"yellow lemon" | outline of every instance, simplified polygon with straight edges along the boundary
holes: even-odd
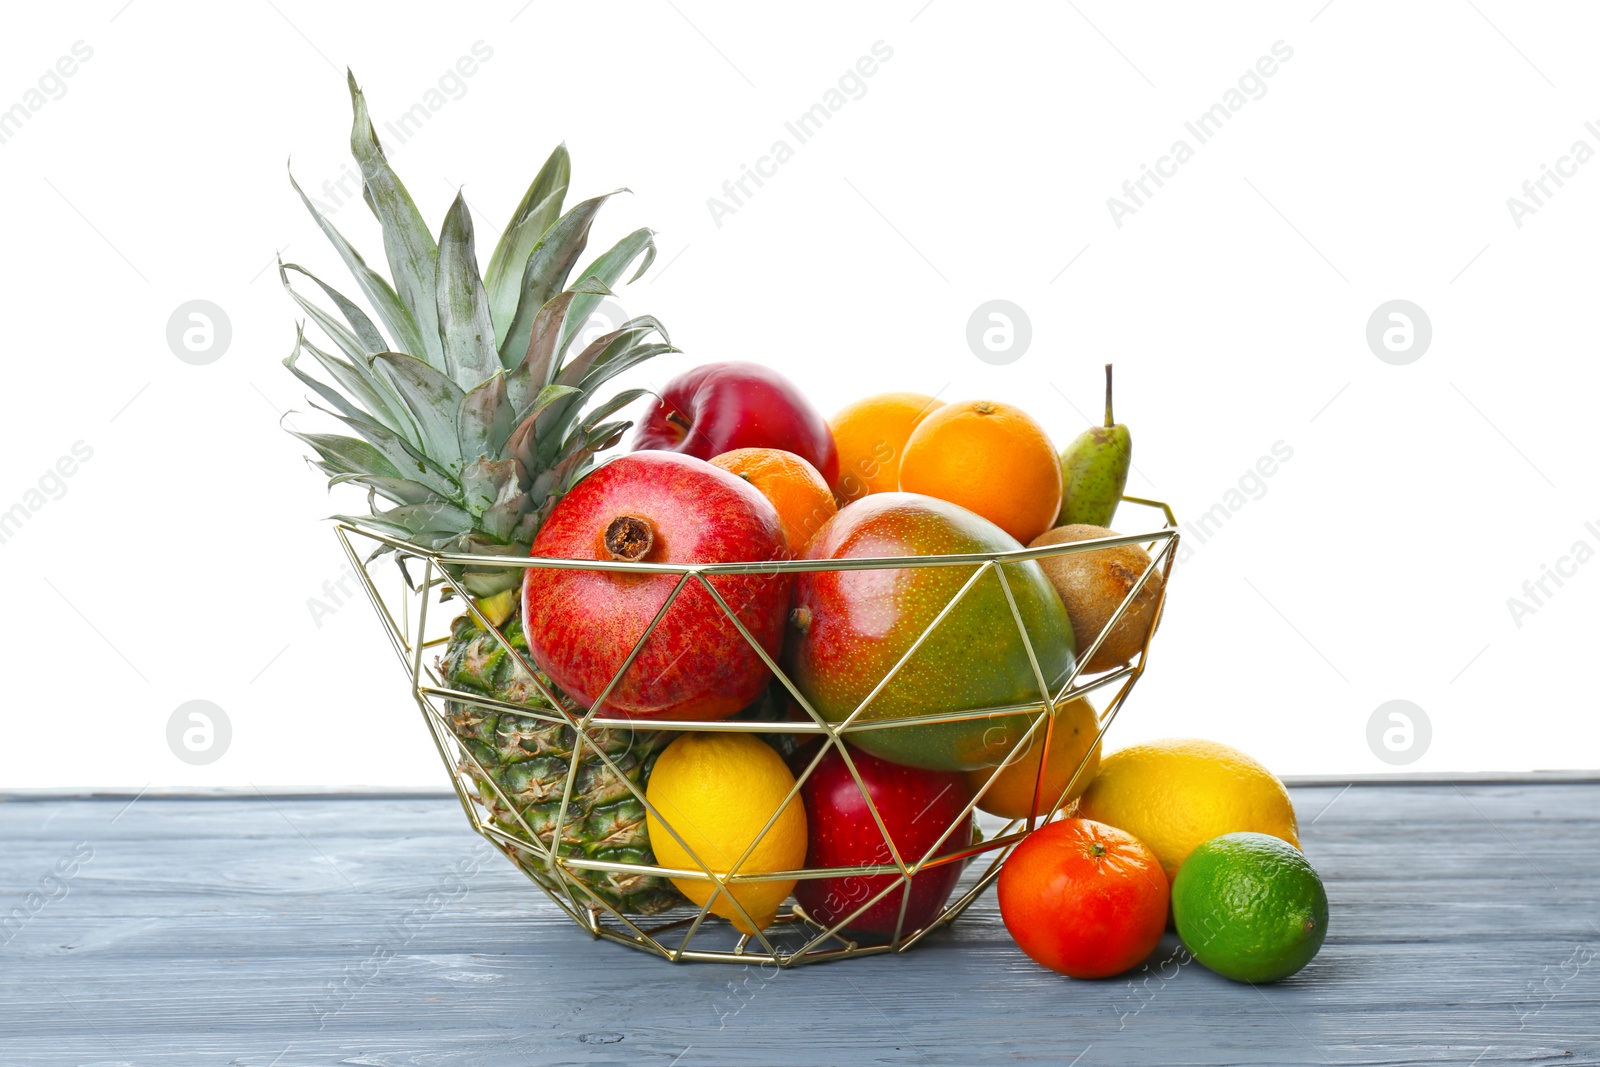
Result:
[[[1242,752],[1220,743],[1196,739],[1167,739],[1124,748],[1103,758],[1097,775],[1082,795],[1076,815],[1109,824],[1140,839],[1155,853],[1171,881],[1193,848],[1219,835],[1247,831],[1269,834],[1299,848],[1296,818],[1286,788],[1269,770]]]
[[[807,817],[797,794],[784,805],[796,781],[783,760],[772,748],[751,734],[688,731],[670,744],[657,759],[645,793],[654,811],[646,813],[650,842],[659,866],[696,871],[706,868],[717,874],[754,875],[803,869],[807,850]],[[706,878],[674,878],[672,883],[690,900],[731,921],[741,933],[753,934],[773,922],[778,910],[795,885],[794,878],[730,882],[724,890]]]

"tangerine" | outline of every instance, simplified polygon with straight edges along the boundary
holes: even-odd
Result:
[[[1142,842],[1121,830],[1083,818],[1067,818],[1049,824],[1026,837],[1007,858],[998,881],[997,899],[1005,926],[1024,952],[1038,963],[1074,978],[1102,978],[1126,972],[1147,958],[1156,947],[1165,928],[1170,890],[1156,856]]]
[[[716,456],[709,462],[747,481],[770,502],[778,512],[792,555],[798,556],[816,533],[838,511],[833,495],[818,469],[798,454],[774,448],[742,448]]]

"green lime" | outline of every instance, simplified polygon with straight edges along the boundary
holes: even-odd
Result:
[[[1197,846],[1181,866],[1173,883],[1171,900],[1177,932],[1191,953],[1206,967],[1233,980],[1256,983],[1276,981],[1298,972],[1318,953],[1326,934],[1329,904],[1320,878],[1300,851],[1277,837],[1255,832],[1235,832],[1215,837]]]

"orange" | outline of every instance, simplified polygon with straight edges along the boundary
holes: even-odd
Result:
[[[777,510],[793,556],[798,556],[816,533],[837,511],[835,500],[820,472],[804,458],[791,452],[770,448],[742,448],[715,456],[710,463],[744,479],[760,492]]]
[[[978,400],[948,404],[931,413],[915,428],[907,442],[901,464],[899,489],[932,496],[960,505],[995,523],[1023,545],[1055,525],[1062,496],[1062,477],[1058,456],[1044,428],[1019,408],[999,401]]]
[[[906,441],[919,423],[943,403],[932,397],[912,392],[892,392],[872,396],[851,404],[839,411],[829,423],[839,457],[839,476],[833,487],[837,498],[842,504],[872,493],[898,490],[901,459]]]
[[[1068,786],[1082,761],[1088,760],[1061,806],[1066,808],[1087,788],[1099,768],[1100,750],[1094,743],[1100,730],[1096,711],[1086,699],[1078,698],[1057,709],[1050,739],[1043,783],[1039,781],[1041,754],[1045,752],[1045,724],[1040,725],[1028,744],[1028,749],[1010,765],[999,770],[988,768],[967,772],[968,785],[975,795],[988,781],[988,788],[979,799],[978,806],[983,811],[1009,819],[1027,818],[1034,810],[1036,784],[1040,786],[1038,800],[1040,815],[1048,819],[1051,806]]]

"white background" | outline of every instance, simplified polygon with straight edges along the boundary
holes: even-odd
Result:
[[[1506,602],[1581,539],[1595,548],[1593,258],[1600,162],[1588,164],[1518,228],[1505,202],[1580,139],[1600,150],[1595,15],[1570,4],[1529,10],[1500,0],[1206,5],[904,3],[813,5],[778,13],[693,0],[595,5],[535,3],[333,5],[284,0],[215,4],[112,0],[17,9],[0,41],[0,109],[15,103],[79,40],[94,54],[0,149],[6,324],[0,511],[19,501],[80,440],[94,453],[1,549],[7,662],[0,786],[445,784],[404,682],[364,600],[315,622],[307,602],[342,570],[325,490],[278,419],[305,401],[283,368],[297,315],[268,267],[276,251],[355,291],[287,184],[285,161],[313,195],[348,162],[347,63],[366,88],[381,134],[481,40],[493,55],[392,159],[434,227],[463,183],[486,251],[549,149],[564,139],[574,155],[572,200],[629,185],[600,218],[594,250],[641,224],[659,230],[660,259],[622,304],[661,316],[685,354],[655,361],[630,384],[656,385],[700,360],[757,359],[792,375],[825,411],[890,388],[1022,402],[1065,444],[1098,408],[1102,363],[1117,363],[1119,413],[1136,435],[1134,492],[1164,498],[1187,520],[1214,506],[1280,440],[1294,457],[1179,567],[1149,672],[1114,731],[1114,742],[1192,734],[1238,744],[1283,774],[1388,772],[1366,742],[1369,715],[1391,698],[1425,708],[1434,738],[1412,771],[1596,767],[1600,758],[1590,663],[1600,564],[1584,565],[1518,626]],[[719,227],[706,202],[761,156],[879,40],[894,53],[822,130]],[[1032,347],[1007,367],[980,362],[963,338],[972,309],[994,297],[1016,301],[1032,318]],[[1407,367],[1380,362],[1363,336],[1372,310],[1396,297],[1417,302],[1433,321],[1432,347]],[[168,716],[190,699],[215,701],[233,724],[230,750],[209,767],[180,763],[166,745]],[[232,321],[231,347],[208,367],[180,363],[164,340],[168,316],[190,299],[215,301]],[[1203,146],[1184,130],[1281,40],[1294,54]],[[1119,229],[1106,201],[1182,137],[1196,154]],[[383,260],[370,214],[352,201],[332,218],[377,264]]]

